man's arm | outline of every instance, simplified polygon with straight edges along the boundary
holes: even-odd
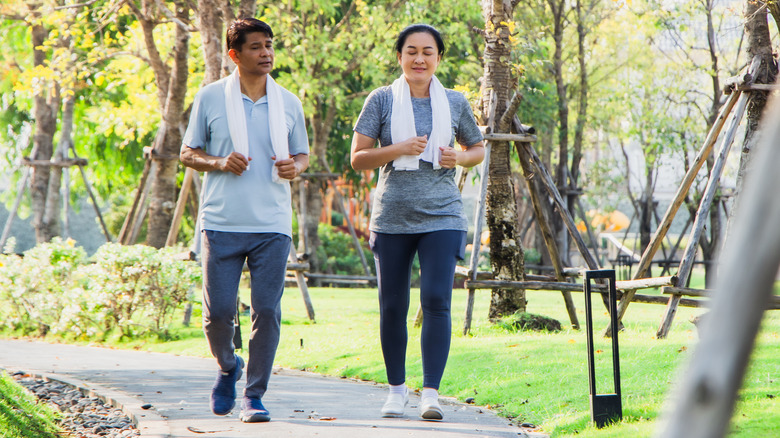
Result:
[[[240,176],[248,168],[249,160],[237,152],[233,152],[226,157],[220,157],[209,155],[201,148],[191,148],[183,144],[180,151],[180,161],[186,166],[192,168],[197,171],[219,171],[230,172]],[[308,157],[306,163],[308,164]]]

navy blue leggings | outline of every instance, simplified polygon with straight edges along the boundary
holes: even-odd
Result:
[[[451,335],[451,302],[454,273],[457,259],[462,259],[466,232],[453,230],[444,230],[418,234],[395,234],[371,233],[370,245],[376,262],[380,309],[380,337],[389,385],[398,385],[405,382],[405,360],[408,336],[407,329],[407,318],[410,300],[411,269],[416,252],[420,261],[421,281],[420,293],[423,318],[421,340],[423,375],[423,387],[438,389],[444,370],[449,352]]]

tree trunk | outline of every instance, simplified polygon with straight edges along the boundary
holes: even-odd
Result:
[[[778,71],[777,65],[772,55],[772,48],[768,22],[768,16],[764,7],[765,3],[748,0],[745,5],[745,15],[746,19],[745,30],[748,36],[748,44],[747,48],[748,60],[759,55],[761,63],[753,83],[760,84],[772,84]],[[750,168],[751,152],[759,138],[756,134],[759,129],[759,123],[766,104],[769,93],[765,91],[751,91],[747,109],[746,126],[737,179],[735,198],[739,203],[739,196],[743,189],[744,180]],[[731,210],[736,211],[737,207]]]
[[[520,280],[524,278],[524,256],[517,223],[517,210],[511,176],[510,143],[490,141],[491,147],[486,213],[486,221],[490,234],[490,252],[492,272],[497,280]],[[508,127],[498,127],[498,123],[507,108],[511,93],[516,86],[516,80],[513,76],[509,62],[511,54],[510,32],[506,24],[512,21],[513,2],[508,0],[483,0],[483,14],[486,23],[484,61],[484,71],[482,87],[482,118],[492,132],[501,132],[503,128],[509,133]],[[519,311],[526,312],[525,290],[493,289],[489,314],[491,320]]]
[[[310,161],[309,172],[314,173],[331,171],[326,158],[328,141],[335,117],[335,107],[332,97],[316,96],[315,101],[315,109],[308,117],[310,127],[312,131],[312,143],[310,147]],[[309,256],[310,272],[321,272],[324,262],[317,257],[316,250],[321,244],[318,234],[319,221],[324,207],[323,197],[327,186],[327,179],[310,179],[306,189],[306,216],[304,220],[306,242],[305,246]]]
[[[35,121],[34,142],[33,150],[37,150],[37,156],[31,158],[39,160],[50,160],[53,153],[53,137],[56,130],[56,118],[59,108],[59,97],[51,90],[55,89],[45,84],[36,91],[33,100],[33,113]],[[33,168],[31,184],[31,206],[33,213],[33,225],[35,230],[37,243],[48,242],[51,238],[50,233],[44,222],[46,206],[46,201],[51,170],[49,166],[39,166]],[[43,67],[46,61],[46,55],[44,51],[39,49],[45,42],[48,37],[48,30],[36,20],[36,23],[32,25],[32,36],[31,40],[34,51],[34,67]]]
[[[567,2],[563,0],[546,0],[551,10],[553,22],[553,40],[555,44],[552,63],[552,73],[555,79],[558,113],[558,162],[554,177],[559,190],[568,203],[569,198],[568,191],[568,165],[569,161],[568,128],[569,109],[568,104],[568,88],[563,77],[563,43],[566,19],[565,14]],[[558,215],[553,215],[553,222],[558,238],[561,256],[565,264],[570,264],[569,255],[568,232]]]
[[[169,229],[172,222],[176,199],[178,164],[178,155],[182,139],[181,132],[188,74],[188,55],[189,31],[182,26],[176,26],[174,46],[172,50],[173,65],[170,71],[170,81],[162,111],[163,122],[160,127],[161,133],[158,133],[159,143],[155,145],[152,158],[158,160],[158,170],[153,177],[150,196],[149,217],[146,244],[160,249],[165,246]],[[183,2],[176,7],[177,18],[182,21],[186,21],[189,15],[189,8]]]
[[[51,240],[53,237],[62,235],[60,226],[61,212],[61,200],[60,192],[63,173],[63,168],[58,166],[52,166],[50,170],[49,183],[43,220],[43,229],[48,235],[46,241]],[[54,158],[54,161],[60,161],[64,160],[72,143],[72,136],[74,112],[75,101],[72,94],[68,94],[64,99],[61,124],[60,138]]]
[[[203,81],[203,85],[209,84],[218,80],[224,75],[223,67],[224,53],[222,42],[223,28],[223,23],[222,12],[220,8],[220,2],[217,0],[198,0],[198,12],[199,24],[198,29],[200,33],[203,48],[205,69]]]

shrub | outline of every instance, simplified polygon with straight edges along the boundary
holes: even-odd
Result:
[[[0,274],[0,282],[3,286],[0,296],[0,300],[4,301],[8,307],[9,325],[26,333],[36,332],[40,335],[46,334],[60,319],[66,303],[64,296],[70,285],[72,272],[86,261],[86,252],[71,239],[65,241],[55,237],[51,242],[39,245],[25,252],[23,257],[12,255],[4,255],[2,261],[3,265]]]
[[[23,257],[12,255],[0,255],[0,307],[5,326],[26,334],[33,333],[40,335],[51,333],[88,339],[106,335],[117,330],[123,337],[151,333],[165,336],[174,312],[187,298],[188,289],[200,280],[200,266],[194,263],[177,259],[177,249],[167,248],[159,250],[143,245],[126,246],[110,243],[101,246],[93,257],[94,262],[89,262],[83,249],[75,246],[72,240],[64,241],[56,238],[49,243],[39,245],[26,252]]]
[[[351,236],[330,225],[320,223],[318,227],[318,234],[322,244],[316,249],[317,253],[318,259],[323,261],[323,272],[340,275],[365,275],[359,255],[355,247]],[[373,262],[373,255],[365,240],[359,238],[361,244],[361,248],[368,263],[369,268],[373,272],[376,270]]]

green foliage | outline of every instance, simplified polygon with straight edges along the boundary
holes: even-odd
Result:
[[[320,237],[322,245],[316,249],[318,258],[324,262],[323,267],[323,272],[332,274],[343,275],[365,275],[360,258],[349,233],[328,225],[320,223],[318,227],[318,233]],[[364,239],[359,238],[364,256],[368,263],[369,268],[375,272],[375,266],[373,262],[373,254]]]
[[[0,375],[0,430],[3,438],[57,438],[61,432],[54,421],[57,417],[57,413],[43,403],[38,403],[37,399],[14,381],[3,371]]]
[[[200,268],[195,264],[177,259],[175,248],[156,249],[142,245],[126,246],[110,243],[101,247],[93,257],[93,262],[87,260],[85,251],[70,241],[55,239],[49,243],[39,245],[26,252],[23,257],[12,255],[0,255],[0,316],[5,326],[25,334],[43,335],[50,333],[82,339],[100,338],[115,332],[128,337],[149,334],[166,336],[173,312],[185,301],[190,287],[200,281]]]

